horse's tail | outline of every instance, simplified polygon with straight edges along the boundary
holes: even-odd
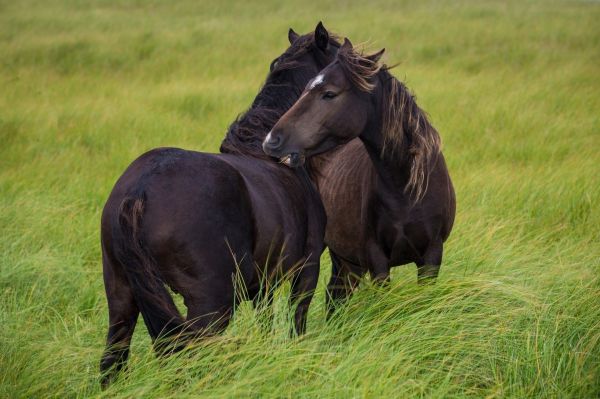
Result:
[[[137,305],[142,315],[150,335],[157,349],[163,348],[172,350],[176,348],[167,345],[163,339],[180,335],[184,328],[184,320],[177,308],[161,277],[157,263],[154,259],[144,248],[144,244],[140,236],[140,229],[144,213],[145,199],[145,193],[141,189],[136,194],[126,197],[121,203],[118,215],[118,232],[114,232],[120,235],[120,245],[115,246],[115,256],[123,267],[130,285]]]

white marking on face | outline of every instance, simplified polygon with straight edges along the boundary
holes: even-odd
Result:
[[[322,74],[320,74],[314,78],[309,87],[309,90],[311,90],[317,86],[323,83],[324,75]]]
[[[308,94],[308,91],[306,91],[302,93],[300,97],[297,101],[297,102],[299,101]]]

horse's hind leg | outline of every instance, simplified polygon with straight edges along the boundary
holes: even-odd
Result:
[[[100,362],[101,380],[102,387],[105,388],[114,380],[119,372],[124,366],[127,360],[129,353],[129,348],[131,340],[138,317],[139,311],[134,299],[131,289],[124,273],[120,266],[109,260],[107,255],[103,252],[103,267],[105,288],[108,303],[109,319],[109,326],[106,347]]]
[[[198,339],[219,334],[225,330],[228,325],[233,312],[234,304],[234,298],[212,298],[205,297],[201,298],[186,298],[185,303],[188,309],[185,333],[194,339]]]
[[[340,259],[339,256],[329,249],[332,265],[332,274],[326,290],[327,319],[329,320],[337,307],[347,301],[358,284],[360,280],[360,276],[352,271],[351,264]]]
[[[221,271],[220,273],[213,275],[209,278],[200,278],[194,279],[195,281],[189,282],[190,288],[184,295],[184,302],[188,310],[186,322],[185,333],[195,339],[218,334],[225,330],[228,325],[234,309],[236,305],[239,301],[234,291],[233,270],[233,266],[215,261],[209,264],[215,265],[215,270]],[[231,269],[231,273],[224,272]]]
[[[440,241],[439,243],[433,243],[429,246],[424,255],[422,261],[417,263],[417,267],[418,283],[421,284],[434,283],[438,275],[441,264],[443,251],[443,245]]]

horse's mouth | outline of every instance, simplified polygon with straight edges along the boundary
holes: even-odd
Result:
[[[289,167],[292,168],[298,167],[303,165],[305,161],[305,157],[303,154],[295,153],[290,153],[280,158],[280,162]]]

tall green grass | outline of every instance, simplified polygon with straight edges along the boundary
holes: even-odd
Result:
[[[408,1],[344,2],[231,2],[49,1],[0,2],[0,397],[445,397],[598,397],[600,393],[600,41],[600,4],[589,1],[468,2]],[[115,180],[133,158],[151,147],[170,145],[215,152],[229,123],[250,104],[268,70],[269,62],[287,47],[287,28],[306,33],[321,19],[331,29],[374,48],[386,47],[389,63],[401,62],[394,73],[411,87],[443,136],[445,153],[458,195],[458,214],[437,285],[417,287],[415,266],[396,268],[391,286],[384,289],[365,285],[329,324],[324,321],[324,286],[329,274],[329,261],[324,255],[321,280],[309,316],[308,335],[290,340],[285,286],[277,296],[275,324],[268,334],[260,328],[261,315],[244,303],[225,334],[163,361],[155,359],[141,319],[135,335],[128,373],[107,391],[99,391],[98,366],[107,327],[107,311],[103,292],[98,232],[101,208]]]

